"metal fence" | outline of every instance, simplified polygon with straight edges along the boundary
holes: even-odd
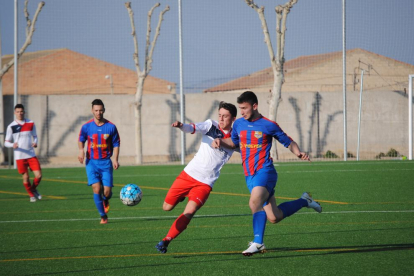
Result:
[[[309,1],[299,0],[289,12],[286,23],[284,82],[282,89],[282,99],[285,106],[279,111],[278,122],[313,158],[341,160],[356,157],[358,105],[362,71],[364,71],[364,91],[370,92],[369,101],[363,101],[361,124],[361,159],[390,158],[403,158],[408,155],[408,110],[407,105],[401,108],[408,98],[408,75],[414,73],[414,39],[412,34],[414,2],[407,0],[353,0],[341,1],[319,0]],[[204,104],[215,109],[214,103],[224,98],[235,104],[237,95],[246,90],[253,90],[261,95],[260,111],[267,117],[268,112],[267,99],[273,84],[273,72],[258,13],[243,0],[139,1],[131,1],[135,21],[141,67],[145,60],[148,13],[158,1],[161,6],[154,8],[151,20],[150,42],[153,40],[161,11],[170,6],[163,16],[160,32],[153,52],[151,70],[145,82],[143,101],[151,102],[150,106],[143,106],[143,116],[152,120],[163,107],[167,98],[171,97],[166,121],[158,122],[168,135],[163,135],[168,148],[166,155],[181,149],[182,145],[174,142],[177,134],[167,130],[173,118],[181,118],[179,91],[185,94],[184,117],[186,122],[216,117],[216,112],[199,112]],[[38,139],[46,139],[46,135],[64,135],[76,138],[81,122],[78,118],[89,118],[90,98],[114,95],[124,103],[111,105],[110,96],[107,104],[113,115],[125,113],[117,123],[133,124],[131,100],[136,90],[137,76],[133,57],[134,47],[129,15],[123,1],[99,0],[47,1],[38,16],[32,41],[18,63],[18,101],[30,105],[26,115],[47,130]],[[1,1],[0,6],[0,28],[3,65],[13,59],[14,1]],[[346,45],[347,53],[346,90],[349,95],[347,136],[349,140],[348,152],[329,143],[342,143],[343,119],[342,96],[343,2],[346,2]],[[5,132],[7,126],[13,119],[13,114],[14,72],[12,67],[1,79],[2,93],[3,119],[0,123],[0,132]],[[256,0],[256,4],[263,7],[273,49],[277,49],[275,7],[288,1]],[[179,161],[180,156],[155,157],[163,154],[150,152],[152,138],[144,139],[144,162],[170,163]],[[25,44],[27,34],[24,1],[18,1],[18,50]],[[44,106],[36,106],[35,102],[27,103],[36,96],[46,97],[38,102],[44,103],[51,96],[62,111],[67,108],[73,112],[45,112]],[[187,161],[194,154],[193,137],[186,137],[184,152]],[[382,130],[382,135],[376,134],[381,127],[379,117],[387,125],[398,124],[402,132]],[[40,1],[30,0],[27,7],[32,20]],[[66,124],[52,129],[53,122],[72,117],[77,117]],[[76,141],[65,140],[59,147],[76,148]],[[121,155],[132,164],[132,151],[121,151]],[[152,137],[151,121],[142,135]],[[394,114],[385,114],[374,107],[392,112],[395,108],[402,109]],[[180,45],[179,2],[181,6],[182,24]],[[133,140],[127,140],[125,147],[134,148]],[[2,161],[8,161],[7,153],[3,148]],[[200,108],[189,106],[189,102],[199,104]],[[319,124],[323,126],[317,131],[311,130]],[[318,123],[316,114],[324,115]],[[159,95],[160,103],[151,99]],[[374,147],[376,152],[363,153]],[[53,165],[46,155],[43,160]],[[75,97],[77,102],[71,102],[69,97]],[[68,161],[59,164],[75,165]],[[120,137],[134,135],[128,132]],[[327,108],[339,105],[335,110]],[[49,151],[39,149],[42,154]]]

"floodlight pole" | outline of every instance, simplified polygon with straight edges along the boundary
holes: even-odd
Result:
[[[358,130],[357,150],[357,161],[359,161],[360,143],[360,135],[361,123],[361,119],[362,101],[363,83],[364,70],[361,70],[361,80],[360,93],[359,110]]]
[[[178,6],[179,28],[179,57],[180,85],[180,120],[183,124],[184,122],[184,105],[183,86],[183,65],[182,58],[183,60],[182,49],[182,7],[181,0],[178,0]],[[184,165],[185,161],[185,139],[184,132],[181,132],[181,164]]]
[[[14,103],[13,107],[16,106],[17,102],[18,92],[18,0],[14,0]],[[15,155],[13,155],[14,157],[14,169],[16,169],[16,162]]]
[[[342,3],[343,3],[342,7],[343,15],[343,116],[344,128],[343,132],[344,138],[344,161],[347,161],[347,119],[346,98],[346,0],[343,0]]]
[[[412,104],[413,96],[413,83],[414,75],[409,75],[409,93],[408,100],[409,120],[409,128],[408,126],[409,132],[409,148],[408,159],[411,160],[413,159],[413,102]]]

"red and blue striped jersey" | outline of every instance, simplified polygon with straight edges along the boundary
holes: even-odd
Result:
[[[281,129],[277,123],[262,116],[254,121],[249,121],[243,118],[239,118],[234,123],[231,138],[234,144],[240,148],[241,157],[245,176],[252,176],[259,170],[266,167],[273,166],[273,161],[270,155],[270,150],[272,146],[272,138],[274,138],[286,147],[290,145],[292,139]]]
[[[98,126],[93,119],[83,125],[80,131],[79,136],[79,142],[88,142],[87,149],[87,153],[86,158],[91,159],[108,159],[112,156],[114,147],[120,147],[120,137],[117,130],[116,126],[112,123],[107,120],[105,122],[102,126]]]

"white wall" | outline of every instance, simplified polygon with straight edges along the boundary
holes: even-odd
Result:
[[[106,108],[105,117],[117,126],[121,137],[121,161],[125,164],[133,164],[134,144],[134,114],[133,95],[51,95],[49,96],[22,96],[21,101],[26,107],[27,117],[36,122],[40,145],[37,152],[42,161],[51,165],[56,164],[77,165],[77,141],[80,128],[87,121],[92,118],[91,103],[96,97],[102,99]],[[330,92],[319,93],[319,110],[316,106],[317,92],[289,92],[284,93],[277,120],[282,129],[297,142],[304,151],[310,151],[312,156],[331,150],[343,158],[343,130],[342,93]],[[372,159],[381,152],[386,153],[391,147],[403,154],[408,155],[408,139],[407,129],[408,119],[407,96],[392,92],[371,92],[364,92],[363,101],[360,159]],[[142,112],[143,118],[143,148],[144,162],[163,162],[177,161],[180,156],[180,130],[170,128],[172,122],[179,119],[179,95],[144,95]],[[222,100],[235,104],[238,94],[228,93],[210,93],[206,94],[185,94],[185,113],[187,122],[199,122],[209,118],[216,119],[218,103]],[[359,92],[348,92],[348,151],[356,156]],[[186,134],[186,147],[189,154],[188,159],[198,150],[200,136]],[[267,93],[258,93],[259,110],[265,117],[268,112]],[[294,158],[291,153],[279,145],[278,149],[281,159]],[[9,114],[13,106],[7,106],[5,120],[6,127],[14,117]],[[9,99],[5,98],[4,103],[10,105]],[[238,156],[232,159],[238,161]]]

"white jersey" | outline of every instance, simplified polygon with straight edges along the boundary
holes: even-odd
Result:
[[[187,174],[193,178],[212,187],[220,175],[220,171],[223,166],[230,158],[235,150],[221,148],[219,149],[215,149],[211,147],[212,141],[216,138],[226,138],[231,137],[231,129],[227,134],[219,128],[218,122],[209,119],[204,122],[193,124],[184,124],[181,128],[182,131],[190,133],[201,133],[203,134],[201,143],[198,151],[194,157],[184,169]]]
[[[33,121],[26,119],[23,121],[14,121],[8,125],[5,140],[5,147],[13,147],[13,144],[17,142],[18,144],[18,148],[14,149],[15,160],[26,159],[31,158],[36,156],[32,143],[37,143],[37,139],[36,128]]]

